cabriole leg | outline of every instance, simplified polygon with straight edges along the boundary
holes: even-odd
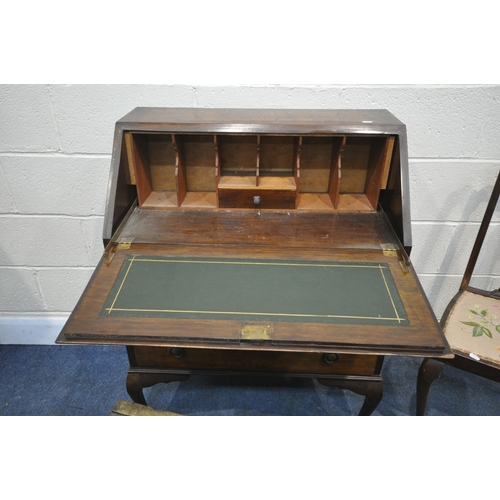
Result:
[[[417,381],[417,387],[416,416],[423,416],[425,413],[428,395],[431,383],[440,377],[444,367],[444,363],[431,358],[425,358],[421,364],[419,369]]]
[[[377,380],[364,381],[354,380],[319,379],[317,381],[326,386],[337,387],[349,390],[366,397],[359,413],[359,416],[368,416],[372,414],[380,402],[383,396],[383,383],[381,379]]]
[[[150,387],[159,383],[166,383],[176,381],[183,381],[188,379],[190,375],[176,375],[161,373],[147,373],[129,370],[126,381],[126,388],[127,392],[133,401],[138,404],[147,405],[143,391],[144,388]]]

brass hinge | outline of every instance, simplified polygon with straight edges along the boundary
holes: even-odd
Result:
[[[123,238],[119,241],[116,247],[116,250],[126,250],[130,249],[131,246],[134,238],[133,237],[131,238],[126,238],[128,239]]]
[[[393,244],[381,244],[382,249],[384,256],[389,257],[393,257],[397,256],[397,250]]]

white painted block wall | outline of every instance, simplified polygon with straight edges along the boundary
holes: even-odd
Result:
[[[103,250],[101,236],[114,123],[136,106],[283,108],[386,108],[407,125],[409,144],[413,245],[412,260],[438,318],[457,289],[494,181],[500,169],[500,86],[350,85],[293,86],[269,85],[250,86],[124,85],[0,85],[0,343],[52,343],[83,290]],[[497,208],[489,236],[473,282],[479,286],[500,288],[500,208]]]

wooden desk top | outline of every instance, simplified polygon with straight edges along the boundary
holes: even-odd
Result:
[[[423,293],[413,268],[403,269],[398,251],[384,252],[382,247],[395,242],[380,213],[352,214],[339,225],[335,214],[322,215],[313,213],[278,211],[260,212],[255,210],[143,211],[137,209],[118,239],[126,240],[132,232],[135,236],[129,248],[115,247],[113,260],[108,265],[104,257],[58,340],[64,342],[159,346],[168,345],[231,349],[363,353],[443,356],[449,354],[446,342]],[[246,325],[262,322],[271,323],[272,337],[261,341],[244,341],[242,331]],[[270,289],[269,293],[258,294],[259,282]],[[145,261],[155,261],[154,267],[140,267]],[[163,311],[121,311],[127,309],[157,309]],[[321,299],[326,296],[335,296],[337,301]],[[235,298],[240,285],[245,292]],[[169,272],[171,282],[162,286]],[[241,296],[247,304],[241,312]],[[360,304],[364,311],[358,315]]]

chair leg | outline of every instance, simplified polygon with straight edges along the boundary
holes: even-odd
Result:
[[[444,363],[435,359],[427,358],[422,361],[419,369],[417,381],[417,387],[416,416],[423,416],[425,413],[428,395],[431,383],[440,377],[444,367]]]

